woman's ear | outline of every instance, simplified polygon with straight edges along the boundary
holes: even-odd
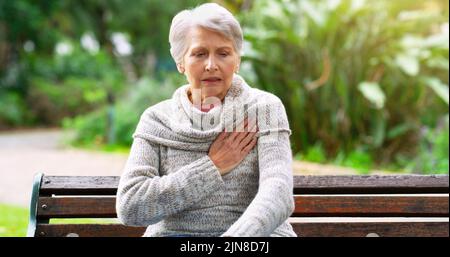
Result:
[[[182,74],[184,74],[185,70],[183,64],[181,63],[177,63],[177,67],[178,71]]]
[[[239,71],[241,59],[239,56],[239,58],[234,71],[236,73],[240,72]]]

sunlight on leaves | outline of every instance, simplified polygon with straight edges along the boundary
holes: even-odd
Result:
[[[368,82],[363,82],[358,85],[358,90],[362,93],[365,98],[375,105],[376,108],[379,109],[383,108],[386,98],[384,93],[381,89],[378,83]]]
[[[449,105],[449,86],[441,82],[439,79],[430,77],[427,77],[423,80],[425,80],[426,85],[433,89],[434,92],[448,105]]]
[[[400,54],[396,56],[395,61],[398,66],[407,74],[411,76],[415,76],[418,74],[420,69],[419,62],[417,58],[410,55],[402,54]]]

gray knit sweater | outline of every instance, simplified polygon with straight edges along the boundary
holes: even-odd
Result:
[[[144,236],[168,236],[175,235],[204,236],[297,236],[287,220],[294,210],[293,194],[292,159],[289,138],[291,133],[284,107],[279,99],[271,94],[248,86],[240,76],[235,75],[232,84],[222,104],[207,112],[203,112],[193,107],[187,96],[188,85],[181,86],[174,92],[173,97],[148,108],[142,115],[133,137],[134,141],[118,187],[116,207],[119,220],[126,225],[137,226],[148,226]],[[229,132],[234,124],[239,124],[247,114],[256,114],[258,121],[258,143],[242,162],[230,172],[222,176],[208,155],[210,145],[225,127]]]

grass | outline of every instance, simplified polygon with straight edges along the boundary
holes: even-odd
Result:
[[[324,164],[330,164],[344,167],[348,167],[356,170],[359,174],[364,175],[370,174],[371,170],[375,169],[375,166],[371,157],[368,153],[361,150],[356,150],[347,155],[342,152],[339,153],[334,159],[330,159],[326,156],[326,152],[321,144],[317,144],[312,147],[308,149],[304,154],[298,154],[293,158],[300,161],[305,161]]]
[[[4,204],[0,204],[0,237],[22,237],[26,236],[26,232],[27,230],[29,213],[28,208],[26,208]]]
[[[5,204],[0,204],[0,237],[25,237],[26,235],[28,225],[29,213],[28,208],[26,208]],[[94,223],[103,224],[118,223],[118,220],[112,218],[110,219],[51,219],[50,222],[52,224],[90,224]]]

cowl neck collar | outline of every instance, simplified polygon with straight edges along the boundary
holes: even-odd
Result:
[[[214,140],[225,128],[229,129],[242,122],[245,116],[245,112],[251,104],[252,100],[250,92],[251,88],[240,76],[235,74],[232,81],[232,84],[227,93],[222,104],[215,107],[208,112],[203,112],[194,106],[190,101],[187,93],[189,86],[188,84],[180,87],[175,91],[171,99],[162,102],[151,107],[144,112],[133,136],[141,137],[154,143],[180,149],[190,150],[207,151],[210,145]]]

